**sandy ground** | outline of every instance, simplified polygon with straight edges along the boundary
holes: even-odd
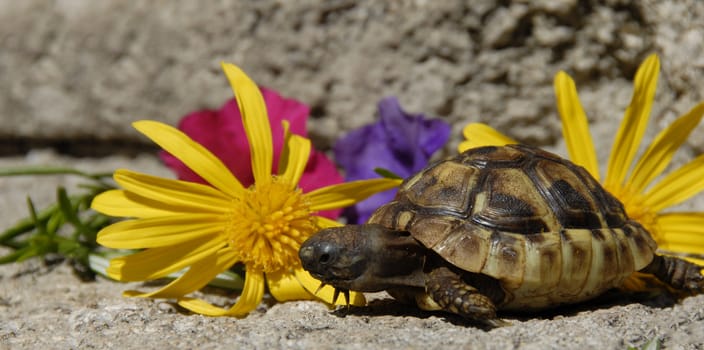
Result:
[[[486,330],[453,317],[421,312],[378,295],[368,307],[332,310],[317,302],[304,301],[270,305],[265,303],[245,318],[211,318],[185,313],[166,301],[122,298],[120,292],[128,286],[99,278],[96,282],[80,282],[65,263],[47,267],[37,261],[0,267],[0,348],[67,349],[145,348],[150,349],[267,349],[276,348],[299,349],[425,349],[429,348],[500,349],[625,349],[630,346],[639,346],[656,337],[668,349],[701,349],[704,345],[704,296],[687,298],[677,305],[662,307],[651,305],[659,300],[641,303],[618,299],[617,303],[603,301],[573,308],[566,308],[549,315],[528,316],[502,315],[513,324],[502,328]],[[228,303],[219,290],[208,289],[205,298]]]

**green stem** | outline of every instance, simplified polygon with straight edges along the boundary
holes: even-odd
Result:
[[[10,241],[6,241],[0,242],[0,245],[10,249],[17,250],[27,246],[27,242],[25,241],[21,241],[21,242],[9,240]]]
[[[76,175],[99,181],[102,179],[112,176],[112,173],[101,173],[91,174],[73,168],[55,167],[15,167],[17,168],[0,169],[0,176],[15,176],[38,175]]]
[[[1,233],[0,234],[0,244],[4,244],[10,240],[14,238],[30,231],[36,228],[36,223],[34,219],[30,217],[21,220],[13,227],[10,228]],[[49,219],[58,208],[58,205],[55,204],[48,207],[37,214],[36,220],[43,222]]]
[[[4,256],[0,256],[0,265],[15,262],[22,256],[26,254],[28,248],[24,248],[26,249],[19,249],[12,252]]]

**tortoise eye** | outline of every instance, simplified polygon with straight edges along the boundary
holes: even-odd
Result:
[[[321,254],[319,258],[319,263],[324,264],[328,263],[330,260],[330,255],[327,253],[323,253],[325,254]]]

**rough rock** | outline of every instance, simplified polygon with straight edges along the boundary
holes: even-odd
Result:
[[[221,60],[239,64],[257,81],[312,105],[311,132],[318,147],[327,148],[344,131],[373,120],[376,101],[387,95],[397,95],[408,109],[440,116],[454,123],[457,132],[465,122],[484,121],[523,141],[544,145],[554,144],[559,137],[551,79],[561,68],[574,76],[580,91],[598,93],[599,99],[585,99],[587,112],[596,123],[615,124],[629,100],[630,82],[640,61],[651,52],[660,53],[663,65],[655,119],[662,124],[704,98],[702,59],[704,25],[695,19],[704,16],[704,3],[694,0],[677,3],[650,1],[539,1],[479,2],[410,0],[390,2],[362,1],[224,1],[206,6],[186,1],[163,2],[135,1],[50,1],[0,2],[0,74],[6,91],[0,95],[0,133],[9,145],[19,139],[53,141],[67,139],[90,141],[123,139],[144,142],[129,126],[130,121],[147,118],[176,123],[181,116],[195,109],[217,107],[232,95],[218,66]],[[702,141],[693,141],[701,151]]]

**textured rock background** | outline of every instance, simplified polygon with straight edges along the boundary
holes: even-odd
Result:
[[[232,94],[218,65],[223,60],[241,65],[256,81],[313,106],[309,131],[318,147],[326,150],[341,133],[373,120],[377,101],[386,95],[397,95],[407,110],[443,117],[454,124],[453,146],[459,141],[461,128],[468,121],[484,121],[522,141],[561,150],[560,126],[554,105],[552,78],[560,68],[575,77],[603,161],[631,93],[631,80],[641,60],[654,51],[660,55],[662,68],[649,136],[704,98],[704,2],[700,1],[465,1],[225,1],[201,3],[189,1],[0,0],[0,155],[0,165],[57,164],[107,170],[122,166],[158,174],[166,173],[150,155],[124,157],[153,149],[130,126],[128,122],[149,117],[175,124],[182,115],[199,108],[217,108]],[[305,302],[266,306],[246,319],[212,319],[175,313],[169,304],[120,298],[123,285],[101,280],[96,283],[80,283],[64,265],[50,271],[33,262],[0,267],[0,348],[119,348],[136,346],[194,348],[242,347],[399,348],[427,348],[431,346],[486,348],[626,348],[659,336],[670,349],[692,349],[704,347],[704,298],[698,296],[668,309],[634,303],[515,322],[515,326],[486,332],[438,317],[408,311],[395,304],[381,304],[341,319],[316,303]],[[56,185],[76,186],[74,178],[0,178],[0,230],[26,214],[24,199],[29,193],[40,206],[53,198]],[[704,151],[704,134],[698,128],[676,160],[680,163]]]
[[[704,26],[696,19],[704,17],[704,3],[697,1],[670,2],[646,1],[421,1],[223,1],[206,5],[185,1],[102,1],[70,0],[54,1],[0,1],[0,76],[2,80],[0,135],[6,149],[20,139],[26,146],[64,140],[87,143],[96,140],[142,142],[128,122],[146,117],[176,123],[182,115],[197,108],[216,108],[232,95],[218,65],[224,60],[240,64],[255,80],[313,106],[311,129],[318,146],[325,148],[344,131],[373,120],[376,102],[385,95],[397,94],[406,108],[444,117],[455,123],[457,132],[465,122],[483,120],[524,141],[545,145],[555,143],[559,136],[551,80],[559,69],[567,70],[575,78],[590,117],[598,122],[615,123],[630,99],[630,81],[638,64],[650,52],[660,53],[663,66],[655,113],[657,120],[668,120],[704,97],[704,43]]]

